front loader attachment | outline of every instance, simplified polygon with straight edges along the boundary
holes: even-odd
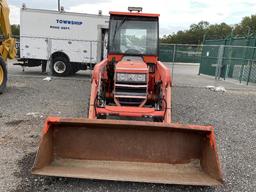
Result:
[[[32,172],[33,174],[42,175],[92,179],[127,181],[173,184],[216,186],[222,183],[222,177],[217,153],[213,128],[210,126],[201,126],[144,122],[135,121],[72,119],[49,118],[46,123]]]

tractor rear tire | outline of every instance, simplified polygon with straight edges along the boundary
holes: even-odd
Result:
[[[3,93],[6,88],[7,80],[7,71],[6,64],[2,58],[0,56],[0,94]]]

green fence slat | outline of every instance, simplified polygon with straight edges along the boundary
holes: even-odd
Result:
[[[254,82],[256,78],[256,72],[253,66],[256,65],[255,59],[256,60],[255,48],[256,44],[256,36],[253,37],[231,38],[227,39],[205,40],[204,43],[202,53],[202,57],[200,65],[200,74],[204,74],[212,76],[216,76],[215,75],[216,66],[218,58],[218,53],[219,45],[226,45],[225,49],[224,49],[222,65],[221,77],[226,78],[224,77],[232,78],[244,81],[250,80],[250,82]],[[251,61],[254,64],[250,64]]]

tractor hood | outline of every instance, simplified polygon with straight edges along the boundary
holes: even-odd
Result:
[[[148,68],[146,63],[142,60],[134,60],[130,61],[121,61],[117,63],[116,68],[116,72],[123,73],[142,73],[147,74],[148,72]]]

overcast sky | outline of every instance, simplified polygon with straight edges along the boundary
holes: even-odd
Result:
[[[61,0],[62,7],[63,5],[66,11],[90,13],[98,14],[98,10],[102,10],[104,14],[108,14],[109,10],[116,11],[126,11],[128,6],[139,6],[143,7],[143,12],[147,12],[160,13],[160,31],[161,35],[168,34],[179,30],[186,29],[192,24],[203,20],[211,23],[212,24],[224,22],[231,24],[236,24],[245,16],[249,16],[256,13],[256,0],[156,0],[86,0]],[[31,8],[48,9],[57,9],[57,0],[8,0],[11,10],[11,22],[16,24],[19,23],[19,10],[22,4],[25,3],[27,7]]]

